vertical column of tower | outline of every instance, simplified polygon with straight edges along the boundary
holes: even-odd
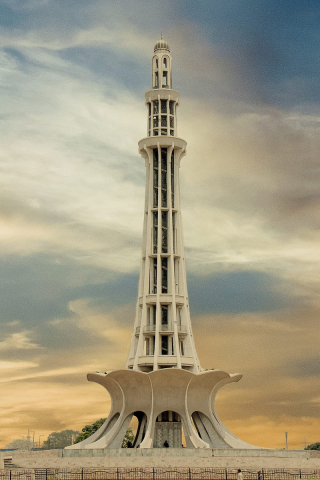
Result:
[[[145,160],[146,170],[146,189],[142,254],[138,299],[134,329],[129,355],[126,367],[147,372],[168,367],[182,368],[196,373],[201,370],[194,343],[189,312],[181,222],[179,184],[179,170],[181,158],[186,154],[186,142],[177,137],[177,123],[176,108],[179,102],[179,94],[172,89],[172,62],[169,46],[166,41],[162,40],[155,44],[152,62],[152,89],[146,93],[146,102],[148,110],[148,136],[139,142],[139,152]]]

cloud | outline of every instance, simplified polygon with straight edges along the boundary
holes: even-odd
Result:
[[[12,254],[29,255],[41,251],[59,252],[97,265],[106,264],[115,269],[130,265],[133,254],[138,251],[138,240],[142,226],[142,214],[143,182],[136,184],[136,169],[128,170],[139,134],[137,130],[132,140],[129,134],[123,136],[122,131],[130,132],[123,123],[129,122],[130,128],[142,112],[134,98],[125,92],[120,93],[120,103],[111,98],[116,86],[110,87],[108,100],[100,89],[87,79],[86,87],[70,73],[70,64],[48,54],[32,51],[26,57],[27,72],[20,69],[12,55],[4,54],[6,80],[8,87],[3,98],[2,145],[0,152],[2,159],[2,183],[3,189],[2,210],[0,215],[1,229],[1,250],[4,255]],[[143,179],[143,164],[138,161],[137,166]],[[32,54],[42,66],[32,65]],[[22,109],[25,113],[22,121],[20,113]],[[123,160],[119,162],[120,154]]]
[[[252,271],[230,271],[228,272],[216,272],[202,276],[188,275],[189,295],[191,308],[191,312],[197,315],[205,313],[228,313],[253,312],[277,310],[297,301],[291,297],[289,292],[281,291],[279,279],[264,272]]]
[[[86,382],[84,374],[80,385],[47,383],[29,382],[22,397],[21,392],[21,382],[11,383],[8,390],[2,384],[2,397],[1,401],[2,407],[0,411],[1,423],[7,436],[16,437],[20,434],[27,434],[27,428],[23,429],[25,425],[31,425],[36,431],[36,438],[40,433],[44,434],[44,438],[53,431],[59,431],[67,428],[79,430],[99,418],[106,416],[110,407],[110,401],[107,392],[99,386]],[[91,404],[90,409],[86,406]]]
[[[137,296],[138,274],[123,274],[107,269],[102,265],[96,267],[78,259],[67,259],[62,255],[41,254],[19,258],[14,258],[10,256],[0,262],[1,270],[3,274],[0,280],[0,293],[1,313],[0,317],[4,323],[3,327],[3,333],[11,334],[13,328],[21,329],[20,325],[29,326],[39,329],[52,341],[55,337],[54,331],[47,335],[48,321],[68,317],[70,313],[68,303],[86,297],[93,308],[99,306],[100,311],[110,311],[128,304],[134,304]],[[62,339],[73,343],[80,340],[79,336],[73,339],[65,331]],[[15,284],[15,292],[12,291],[12,284],[13,280]],[[122,315],[122,320],[127,317]]]
[[[319,228],[318,209],[320,201],[318,192],[319,176],[319,116],[294,115],[279,111],[238,115],[233,116],[216,114],[200,108],[199,104],[189,103],[184,109],[183,137],[188,138],[188,156],[182,161],[181,174],[182,210],[189,268],[198,273],[208,273],[216,270],[252,268],[282,276],[296,283],[315,284],[318,278],[319,264]],[[194,121],[192,112],[198,112]]]
[[[291,375],[296,378],[300,379],[301,378],[309,377],[318,378],[320,371],[320,357],[316,355],[317,356],[310,356],[310,357],[306,359],[293,360],[289,363],[287,368]]]
[[[42,379],[47,379],[53,377],[57,379],[62,376],[66,376],[70,375],[71,376],[76,374],[82,372],[87,369],[89,370],[92,369],[92,365],[80,365],[82,366],[68,368],[68,367],[46,371],[46,370],[39,372],[32,373],[24,375],[20,375],[0,380],[0,383],[15,382],[20,381]],[[34,365],[27,362],[24,366],[22,361],[21,367],[28,368]]]
[[[20,370],[32,368],[39,366],[35,363],[31,362],[16,362],[4,361],[0,361],[0,368],[2,371],[5,370]]]
[[[0,414],[2,424],[7,436],[17,436],[23,426],[32,424],[37,433],[47,435],[53,431],[69,428],[81,430],[83,426],[107,415],[110,408],[110,399],[108,393],[99,386],[86,382],[86,374],[91,371],[103,371],[123,368],[129,348],[131,333],[131,324],[128,328],[129,318],[123,323],[123,318],[134,315],[134,308],[128,306],[116,307],[106,313],[106,304],[99,299],[80,299],[70,303],[70,315],[50,322],[51,331],[46,323],[42,326],[47,335],[51,336],[58,342],[56,351],[50,346],[42,351],[35,362],[1,362],[0,369],[2,366],[1,390],[2,394]],[[85,336],[85,342],[79,342],[78,330]],[[42,337],[41,328],[37,330],[43,345],[47,339]],[[75,343],[69,342],[73,338],[77,339]],[[14,324],[11,328],[18,327]],[[63,344],[66,337],[67,343]],[[22,396],[21,389],[25,392]]]
[[[123,17],[122,6],[113,3],[101,1],[94,1],[89,6],[84,2],[72,2],[67,5],[61,2],[49,1],[41,3],[37,1],[35,2],[29,0],[22,5],[9,2],[10,8],[6,7],[3,13],[3,27],[6,27],[5,14],[11,17],[16,25],[16,29],[4,28],[0,40],[0,45],[4,47],[9,45],[19,48],[25,47],[30,48],[44,48],[54,51],[79,47],[103,46],[104,50],[115,50],[118,56],[134,56],[137,61],[141,61],[141,57],[149,58],[150,52],[150,41],[146,26],[154,19],[149,12],[155,9],[146,1],[140,2],[140,13],[132,12],[129,18]],[[28,29],[25,22],[21,22],[21,18],[28,19]],[[142,23],[144,29],[140,28],[137,24],[137,20]],[[170,2],[166,2],[166,8],[170,7]],[[63,8],[64,14],[61,18],[61,8]],[[129,9],[132,4],[126,2]],[[153,31],[151,25],[149,30]],[[148,20],[147,24],[143,19]]]
[[[82,299],[70,303],[69,308],[75,315],[73,319],[79,329],[84,331],[88,337],[103,339],[108,347],[108,358],[109,364],[108,371],[112,365],[120,364],[121,360],[124,365],[125,359],[124,352],[129,350],[130,341],[132,332],[132,325],[124,327],[121,323],[116,321],[116,320],[111,312],[102,313],[100,308],[95,308],[90,305],[86,299]],[[125,309],[121,308],[121,312]],[[132,317],[132,324],[134,319]]]
[[[30,339],[32,332],[26,331],[22,331],[20,332],[11,334],[4,340],[0,342],[0,351],[14,350],[16,349],[21,350],[25,350],[36,349],[41,348],[40,345],[33,343]]]

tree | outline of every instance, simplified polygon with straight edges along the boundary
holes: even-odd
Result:
[[[126,432],[125,436],[123,440],[121,448],[128,448],[132,446],[135,437],[134,435],[131,427],[129,427]]]
[[[101,418],[90,425],[86,425],[82,430],[82,434],[81,432],[76,438],[74,442],[75,444],[80,442],[91,436],[94,433],[100,428],[106,419],[107,418]]]
[[[89,437],[99,429],[102,425],[105,422],[106,418],[101,418],[90,425],[86,425],[82,430],[82,434],[81,432],[76,438],[74,442],[74,444],[78,443],[84,440]],[[120,448],[128,448],[132,443],[134,440],[134,436],[133,432],[131,428],[128,428],[122,443],[122,447]]]
[[[60,432],[54,432],[50,433],[46,441],[43,442],[43,444],[42,448],[45,449],[62,449],[72,444],[73,443],[73,439],[79,434],[79,431],[69,430],[64,430]]]
[[[305,450],[320,450],[320,442],[316,442],[316,443],[311,444],[306,447],[305,446]]]
[[[31,450],[31,449],[33,446],[33,442],[29,441],[31,440],[23,439],[17,439],[12,441],[6,445],[6,448],[10,449],[25,450]]]

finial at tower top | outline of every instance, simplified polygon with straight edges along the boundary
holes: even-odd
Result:
[[[156,52],[158,50],[166,50],[170,52],[170,48],[168,43],[166,41],[162,39],[162,31],[161,34],[161,40],[157,41],[155,45],[154,46],[154,52]]]

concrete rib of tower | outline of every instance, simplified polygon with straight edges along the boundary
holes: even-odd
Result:
[[[100,384],[109,392],[112,401],[109,416],[97,432],[80,443],[67,447],[67,449],[106,449],[120,448],[133,415],[138,420],[138,427],[133,444],[134,448],[155,448],[168,447],[181,448],[183,434],[188,448],[257,448],[240,440],[227,430],[216,413],[214,403],[217,392],[226,384],[239,381],[243,375],[227,373],[219,370],[202,371],[194,343],[190,318],[181,220],[179,174],[181,160],[186,153],[186,142],[177,136],[177,108],[180,95],[172,89],[172,61],[168,43],[162,39],[155,44],[152,62],[152,89],[145,94],[148,112],[147,127],[147,136],[139,141],[139,152],[145,161],[146,173],[146,185],[141,266],[135,322],[129,354],[125,369],[106,373],[91,373],[87,375],[88,380]]]

